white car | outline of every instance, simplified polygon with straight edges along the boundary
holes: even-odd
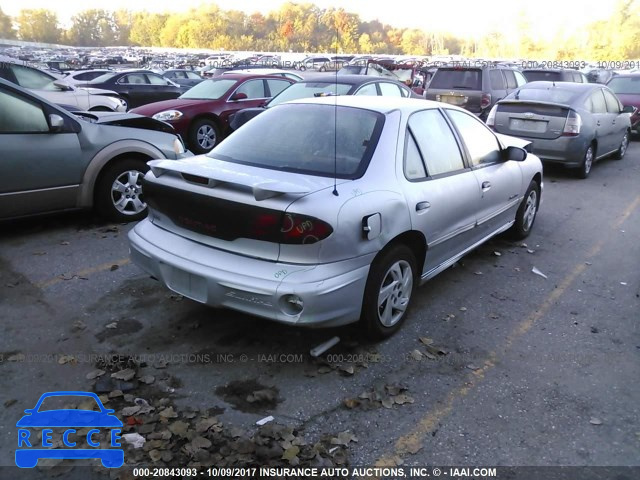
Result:
[[[49,101],[62,106],[83,111],[111,111],[122,112],[126,111],[126,104],[121,100],[116,92],[93,88],[81,88],[65,83],[65,81],[39,69],[28,66],[12,58],[0,57],[0,77],[8,81],[30,90]]]
[[[63,78],[64,82],[72,85],[77,86],[80,84],[84,84],[104,74],[113,71],[106,69],[89,69],[87,70],[79,70],[70,72],[65,76]]]

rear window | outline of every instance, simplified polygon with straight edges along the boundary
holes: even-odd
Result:
[[[563,80],[561,72],[553,71],[523,71],[523,73],[528,81],[528,82],[539,81],[561,81]]]
[[[564,104],[571,104],[580,96],[585,92],[575,91],[552,86],[548,88],[521,88],[510,94],[505,99],[512,99],[524,101],[540,101]]]
[[[353,85],[333,82],[305,82],[294,84],[284,90],[270,101],[267,106],[271,107],[288,101],[306,98],[313,98],[314,96],[337,95],[344,95],[348,93]]]
[[[640,75],[632,77],[615,77],[610,80],[607,85],[614,93],[619,94],[640,94]]]
[[[444,89],[457,89],[482,90],[482,71],[479,69],[443,69],[441,68],[437,70],[430,83],[429,88]]]
[[[337,178],[358,178],[363,175],[376,147],[384,121],[384,115],[377,112],[355,108],[330,105],[306,104],[285,104],[269,110],[247,123],[210,152],[208,156],[221,160],[266,168],[320,176],[333,177],[335,169]]]

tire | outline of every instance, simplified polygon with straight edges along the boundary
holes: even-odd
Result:
[[[588,178],[595,160],[595,150],[593,145],[590,145],[585,152],[581,166],[577,168],[576,175],[579,178],[584,179]]]
[[[325,72],[326,70],[327,69],[323,66],[321,67],[320,67],[319,71],[321,72]]]
[[[540,199],[540,190],[536,181],[532,180],[517,211],[514,225],[511,227],[510,232],[511,237],[515,240],[521,240],[527,237],[530,233],[536,218]]]
[[[124,102],[125,112],[130,110],[129,109],[131,108],[130,99],[125,95],[120,95],[120,99]]]
[[[107,166],[98,179],[94,192],[95,204],[99,213],[112,221],[123,222],[137,221],[145,217],[147,213],[147,206],[144,200],[142,189],[142,179],[149,168],[144,160],[134,159],[127,159],[118,161]]]
[[[614,155],[614,158],[619,160],[623,159],[627,151],[630,139],[630,132],[631,131],[627,130],[622,140],[619,148]]]
[[[367,337],[373,340],[381,340],[389,337],[399,330],[406,317],[406,313],[415,287],[417,272],[415,256],[411,250],[405,245],[397,245],[392,247],[375,260],[370,269],[363,299],[361,320]],[[386,297],[381,293],[385,289]]]
[[[201,154],[207,153],[212,150],[215,145],[220,142],[220,135],[218,127],[212,119],[204,118],[195,121],[191,126],[189,132],[189,144],[190,148],[194,153]]]

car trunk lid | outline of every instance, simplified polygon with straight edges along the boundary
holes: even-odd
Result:
[[[151,208],[151,222],[162,228],[222,250],[273,261],[277,261],[280,254],[280,243],[289,241],[282,236],[284,225],[291,221],[291,216],[286,213],[289,206],[296,200],[312,193],[332,187],[334,180],[330,178],[301,175],[233,163],[233,169],[227,162],[207,157],[194,157],[179,161],[156,160],[149,162],[152,171],[146,175],[144,184],[145,200]]]
[[[427,90],[426,99],[443,102],[461,107],[475,113],[480,113],[482,110],[482,99],[483,95],[482,86],[482,69],[454,68],[441,68],[435,73]]]
[[[544,139],[554,139],[561,136],[571,107],[567,105],[536,101],[503,100],[498,105],[495,117],[494,129],[499,133],[515,136]]]

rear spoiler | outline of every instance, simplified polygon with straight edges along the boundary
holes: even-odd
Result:
[[[570,105],[553,102],[541,101],[526,100],[510,99],[503,99],[496,103],[501,104],[525,104],[540,105],[558,107],[569,109],[574,109]]]
[[[161,159],[149,161],[148,164],[153,174],[158,177],[170,172],[177,172],[187,181],[212,188],[222,184],[230,184],[250,187],[255,199],[258,201],[285,194],[294,194],[299,195],[306,194],[312,191],[310,186],[276,180],[272,180],[242,172],[216,168],[207,165],[203,162],[199,163],[191,163]]]

